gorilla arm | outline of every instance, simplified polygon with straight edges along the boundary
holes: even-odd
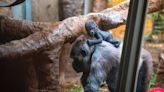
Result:
[[[98,57],[93,56],[92,58],[90,71],[88,77],[87,76],[86,80],[82,80],[87,84],[85,85],[84,86],[84,92],[99,92],[99,90],[101,83],[105,81],[107,76],[106,73],[105,69],[103,69],[103,65],[102,67],[101,63],[97,63],[101,61],[100,60],[102,61],[102,59]],[[99,55],[98,53],[96,56]]]

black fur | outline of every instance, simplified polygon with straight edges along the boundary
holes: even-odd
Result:
[[[119,64],[119,57],[118,53],[120,53],[118,49],[120,48],[115,48],[114,46],[109,43],[104,41],[100,44],[94,47],[94,46],[89,47],[86,41],[83,42],[79,42],[74,45],[73,48],[71,52],[71,58],[73,58],[73,68],[78,72],[83,72],[83,75],[81,79],[81,82],[84,88],[85,92],[99,92],[100,85],[105,81],[109,84],[108,86],[111,91],[112,92],[114,92],[116,85],[116,81],[113,80],[116,80],[117,72]],[[87,54],[86,56],[82,55],[81,50],[82,52],[82,47],[84,51],[85,50],[86,50]],[[111,49],[108,48],[111,47]]]
[[[116,86],[117,75],[119,66],[122,48],[122,44],[119,48],[116,48],[111,44],[107,42],[103,41],[102,42],[102,43],[90,47],[87,43],[87,41],[78,41],[73,47],[71,53],[71,57],[74,61],[73,62],[73,67],[75,71],[79,72],[83,72],[83,76],[81,78],[81,82],[83,86],[84,90],[84,92],[99,92],[100,85],[101,85],[105,80],[108,85],[110,92],[115,92]],[[146,92],[148,84],[146,81],[147,76],[148,77],[147,73],[146,73],[148,69],[147,70],[146,62],[144,65],[144,62],[140,70],[138,79],[137,92]],[[87,53],[85,56],[81,54],[82,49]]]

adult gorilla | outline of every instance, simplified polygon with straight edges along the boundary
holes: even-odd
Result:
[[[74,60],[72,64],[75,71],[78,72],[83,72],[83,74],[81,78],[81,82],[83,86],[84,90],[84,92],[99,92],[99,89],[101,85],[105,80],[108,85],[108,89],[109,87],[110,92],[115,92],[116,86],[116,82],[117,76],[120,60],[122,48],[122,43],[119,48],[116,48],[111,44],[105,41],[101,41],[103,42],[90,47],[85,39],[84,41],[78,40],[74,45],[71,52],[71,58]],[[143,49],[141,54],[142,58],[140,60],[140,69],[137,87],[137,92],[146,92],[147,88],[148,89],[150,77],[151,77],[152,69],[152,58],[150,54],[150,53]]]

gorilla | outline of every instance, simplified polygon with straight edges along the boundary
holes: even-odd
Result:
[[[106,32],[99,29],[95,21],[94,21],[90,19],[91,20],[87,20],[85,24],[85,28],[88,34],[91,38],[94,38],[92,39],[88,39],[87,42],[89,46],[91,46],[102,42],[103,40],[108,42],[115,46],[115,47],[119,47],[120,43],[120,41],[118,41],[113,38],[113,34],[110,32]]]
[[[102,83],[105,82],[106,82],[110,91],[111,92],[115,92],[116,88],[116,83],[118,71],[121,56],[122,46],[122,42],[118,48],[117,48],[110,43],[105,41],[102,41],[101,43],[91,46],[88,45],[87,40],[78,40],[73,46],[70,56],[73,60],[72,65],[74,69],[77,73],[82,72],[83,72],[83,74],[81,78],[81,83],[84,89],[84,92],[99,92],[99,89]],[[149,52],[144,49],[142,49],[141,53],[141,57],[139,63],[139,74],[137,88],[137,92],[146,92],[149,86],[149,82],[151,77],[152,69],[152,58]]]

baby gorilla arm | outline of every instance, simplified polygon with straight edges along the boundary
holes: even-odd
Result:
[[[90,46],[92,46],[98,44],[102,42],[102,39],[98,39],[94,40],[87,40],[87,44]]]

